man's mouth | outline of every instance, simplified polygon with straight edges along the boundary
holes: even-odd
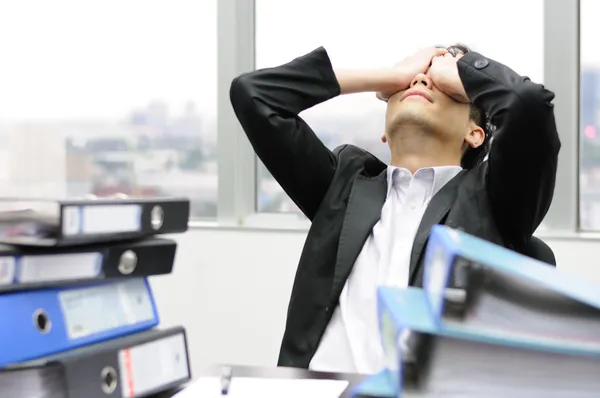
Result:
[[[431,103],[433,102],[431,96],[427,93],[423,91],[419,90],[408,90],[403,96],[402,94],[401,101],[402,101],[407,98],[412,97],[419,97]]]

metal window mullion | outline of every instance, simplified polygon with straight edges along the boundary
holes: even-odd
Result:
[[[219,175],[218,192],[218,222],[227,225],[240,224],[245,217],[255,211],[256,193],[256,157],[235,116],[229,98],[229,90],[231,82],[236,76],[254,69],[254,0],[212,0],[217,2],[217,30],[218,34],[217,57],[217,122],[218,144],[218,171]]]
[[[580,34],[579,5],[579,0],[545,0],[544,7],[544,84],[557,95],[554,100],[556,123],[562,145],[560,151],[555,193],[552,205],[544,221],[545,229],[558,233],[572,233],[578,230],[579,222],[579,88],[580,62],[579,39]],[[537,149],[531,148],[532,152]]]

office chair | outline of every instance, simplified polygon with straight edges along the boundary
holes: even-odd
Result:
[[[552,266],[556,267],[556,261],[555,256],[551,248],[544,242],[540,239],[536,237],[532,237],[521,253],[522,254],[535,259],[546,263]]]

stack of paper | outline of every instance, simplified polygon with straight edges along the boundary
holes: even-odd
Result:
[[[348,386],[348,381],[340,380],[305,379],[285,379],[263,378],[233,377],[228,391],[227,398],[320,398],[338,398]],[[221,380],[217,377],[202,377],[174,397],[177,398],[223,398],[221,391]]]

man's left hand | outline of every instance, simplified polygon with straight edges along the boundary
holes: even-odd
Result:
[[[452,56],[449,52],[442,56],[437,56],[432,59],[432,63],[429,71],[433,83],[443,92],[458,102],[467,103],[470,101],[469,100],[459,76],[457,62],[462,57],[462,53],[456,56]]]

